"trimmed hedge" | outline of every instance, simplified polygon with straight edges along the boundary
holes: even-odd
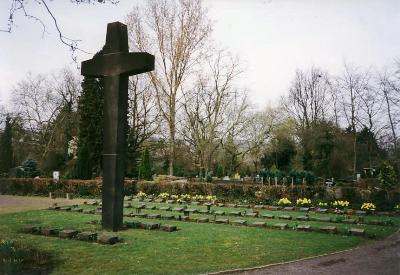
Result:
[[[344,199],[349,201],[354,205],[362,204],[361,191],[362,189],[354,187],[338,187],[343,195],[337,196],[327,191],[324,185],[305,186],[301,185],[289,186],[271,186],[255,184],[237,183],[211,183],[189,182],[182,180],[163,182],[125,180],[124,185],[124,195],[130,195],[135,194],[140,191],[150,194],[158,195],[165,192],[171,194],[210,195],[216,196],[219,201],[223,201],[257,203],[271,204],[281,198],[285,197],[289,198],[292,202],[299,198],[310,198],[314,201],[329,201],[333,199]],[[102,184],[101,180],[61,180],[56,183],[50,178],[41,178],[37,179],[25,178],[0,178],[0,194],[25,195],[42,195],[47,196],[50,191],[56,196],[65,196],[65,192],[80,196],[95,197],[101,197],[101,188]],[[391,209],[400,202],[400,192],[398,189],[388,190],[380,190],[370,189],[370,197],[366,200],[376,203],[381,210]]]
[[[29,178],[0,178],[0,194],[23,195],[42,195],[47,196],[51,192],[57,196],[64,195],[67,193],[75,194],[81,196],[101,197],[101,188],[102,184],[101,180],[60,180],[56,183],[50,178],[39,178],[35,179]],[[131,194],[136,192],[135,186],[136,182],[127,179],[124,183],[124,194]]]

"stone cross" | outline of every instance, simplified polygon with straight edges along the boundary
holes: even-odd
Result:
[[[128,76],[134,75],[150,71],[154,69],[154,56],[144,52],[138,52],[130,53],[128,45],[127,26],[119,22],[114,22],[107,25],[106,43],[103,49],[103,54],[92,59],[82,62],[81,73],[84,76],[97,77],[103,77],[105,90],[104,101],[104,125],[103,158],[102,213],[102,224],[104,229],[116,231],[122,228],[123,220],[123,188],[125,165],[125,154],[128,96]]]

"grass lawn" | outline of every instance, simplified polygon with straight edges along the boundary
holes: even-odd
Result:
[[[71,240],[67,240],[51,237],[23,234],[16,232],[24,225],[33,225],[101,231],[100,225],[87,224],[92,220],[100,220],[99,215],[90,215],[78,213],[44,210],[35,210],[26,212],[5,214],[0,215],[0,239],[14,239],[19,241],[47,251],[54,255],[57,261],[53,274],[195,274],[244,267],[249,267],[297,259],[350,248],[367,242],[369,238],[349,236],[341,234],[335,235],[315,233],[215,224],[200,224],[189,222],[125,218],[125,221],[137,220],[173,224],[177,225],[179,230],[175,232],[151,231],[139,229],[129,229],[117,233],[125,242],[110,246]],[[290,225],[299,224],[309,224],[313,226],[328,225],[338,226],[339,231],[352,227],[362,227],[379,237],[384,237],[396,231],[400,226],[400,217],[392,217],[395,226],[379,226],[365,225],[361,226],[315,222],[303,222],[272,220],[256,218],[232,217],[225,217],[231,220],[238,219],[244,219],[248,221],[264,221],[268,224],[284,222]],[[178,213],[156,210],[142,210],[142,213],[179,214]],[[305,213],[265,211],[260,213],[303,215]],[[223,210],[227,212],[231,210],[245,210],[213,207],[214,210]],[[214,217],[210,215],[193,215],[194,217]],[[200,206],[190,206],[189,208],[206,209]],[[134,212],[134,209],[125,209],[126,213]]]

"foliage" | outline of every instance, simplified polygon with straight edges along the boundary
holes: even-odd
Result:
[[[286,198],[282,198],[276,203],[279,205],[285,205],[283,206],[291,205],[292,203],[289,199],[285,197]]]
[[[0,174],[4,173],[8,173],[9,171],[13,166],[13,157],[12,136],[12,130],[11,119],[12,118],[8,117],[6,119],[4,132],[0,135]]]
[[[38,168],[36,161],[32,159],[28,159],[24,161],[23,161],[21,165],[22,166],[17,167],[18,172],[18,176],[21,177],[33,178],[38,176],[41,174],[39,169]]]
[[[311,199],[304,198],[300,198],[296,200],[296,204],[302,206],[311,206]]]
[[[393,186],[399,183],[397,181],[397,176],[393,167],[387,162],[383,162],[380,167],[378,177],[380,182],[382,186],[387,187]]]
[[[370,202],[366,202],[362,204],[361,209],[362,210],[367,210],[371,211],[372,210],[376,210],[376,208],[375,204],[374,204]]]
[[[4,239],[0,241],[0,274],[37,274],[48,273],[52,268],[54,264],[54,260],[52,256],[48,253],[37,249],[29,247],[18,242],[13,240]]]
[[[348,201],[336,200],[338,201],[334,201],[332,204],[333,207],[340,209],[344,209],[348,207],[349,207],[350,203]]]
[[[146,148],[143,153],[142,155],[141,164],[140,162],[139,177],[141,179],[148,180],[152,180],[152,169],[150,155],[148,148]]]
[[[90,77],[85,77],[82,83],[82,93],[78,101],[79,126],[78,143],[77,160],[75,168],[75,177],[81,179],[90,179],[94,176],[100,174],[102,163],[103,137],[103,116],[104,94],[103,84],[101,79]],[[101,54],[100,52],[94,56]]]

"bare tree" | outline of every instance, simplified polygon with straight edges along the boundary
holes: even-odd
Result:
[[[34,21],[39,24],[42,28],[42,36],[46,33],[48,33],[45,21],[48,17],[52,22],[55,28],[60,41],[64,45],[68,47],[71,50],[73,59],[76,63],[76,51],[87,53],[89,53],[79,47],[80,40],[67,37],[63,32],[62,28],[58,22],[57,17],[51,9],[47,0],[36,0],[32,1],[16,0],[9,0],[10,2],[9,11],[7,21],[7,26],[4,28],[0,28],[0,32],[12,33],[15,26],[15,21],[18,15],[21,15],[26,18]],[[89,4],[93,5],[97,3],[107,3],[116,4],[120,1],[116,0],[70,0],[71,4]],[[36,10],[34,9],[38,10],[42,10],[43,15],[41,16],[34,15],[35,13],[31,11]],[[48,2],[52,2],[51,0]]]
[[[168,1],[165,0],[161,1],[150,1],[146,11],[141,11],[138,7],[128,15],[126,19],[128,27],[130,31],[130,43],[137,50],[150,52],[156,56],[156,69],[149,73],[151,81],[155,89],[157,102],[161,115],[168,126],[169,134],[169,174],[173,175],[173,169],[175,153],[176,123],[176,118],[179,102],[181,98],[181,93],[185,91],[184,85],[195,69],[199,61],[204,55],[204,48],[211,31],[210,23],[207,18],[205,9],[202,6],[200,0],[190,1],[191,0]]]
[[[136,76],[130,77],[129,86],[128,124],[128,143],[127,141],[128,159],[131,161],[136,162],[143,147],[146,142],[158,132],[159,128],[159,120],[160,116],[157,110],[154,89],[147,76],[136,75]],[[128,172],[133,174],[136,167],[136,163],[128,163]]]
[[[353,175],[355,175],[357,167],[357,129],[360,124],[360,113],[362,102],[360,95],[366,90],[370,87],[368,86],[370,77],[368,73],[360,72],[360,69],[352,67],[346,64],[345,63],[343,75],[339,77],[337,82],[341,95],[341,102],[343,110],[342,110],[348,126],[350,130],[353,135]]]
[[[390,129],[391,135],[390,141],[393,143],[394,152],[397,152],[397,142],[398,138],[397,129],[400,122],[399,115],[400,117],[400,87],[399,82],[400,78],[397,80],[395,73],[392,72],[386,71],[379,75],[379,92],[383,98],[385,115],[387,119],[386,127]]]
[[[203,74],[199,76],[195,88],[185,94],[184,97],[185,101],[182,105],[184,110],[184,123],[181,131],[184,138],[192,147],[201,171],[207,174],[211,166],[214,155],[219,147],[224,136],[224,125],[229,123],[227,119],[226,112],[229,106],[234,103],[235,96],[236,92],[233,88],[233,83],[241,71],[238,66],[238,61],[221,51],[218,51],[214,58],[210,58]]]
[[[283,105],[290,115],[297,119],[300,128],[310,128],[313,124],[326,118],[328,103],[328,92],[329,88],[327,78],[327,74],[319,69],[313,67],[309,72],[305,72],[298,70],[290,88],[288,97],[283,100]]]

